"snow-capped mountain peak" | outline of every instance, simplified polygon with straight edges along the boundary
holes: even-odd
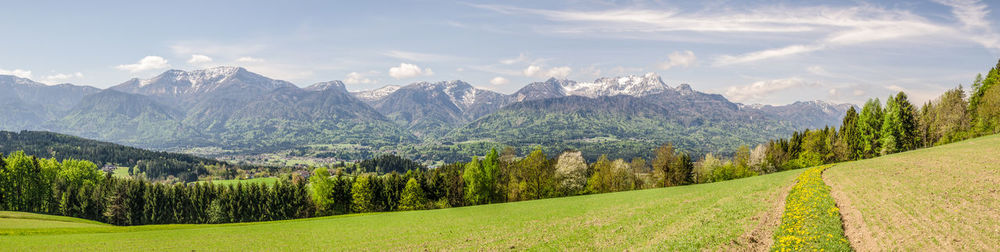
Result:
[[[9,83],[17,85],[21,85],[37,87],[46,86],[45,84],[39,83],[26,78],[23,78],[12,75],[0,75],[0,83]]]
[[[357,98],[361,100],[369,103],[380,100],[390,95],[395,92],[401,88],[401,86],[395,85],[388,85],[377,89],[360,91],[352,92]]]
[[[190,71],[176,70],[169,70],[155,77],[148,79],[133,79],[112,88],[117,90],[132,93],[157,96],[171,96],[175,97],[190,94],[201,94],[219,91],[228,96],[243,96],[247,94],[258,94],[285,87],[295,87],[291,82],[271,79],[248,71],[241,67],[221,66],[210,68]]]
[[[669,89],[669,88],[661,79],[659,75],[651,72],[641,76],[637,75],[628,75],[624,76],[599,78],[592,82],[567,82],[563,87],[565,94],[592,97],[604,96],[627,95],[639,97],[651,94],[660,93]]]
[[[334,89],[339,90],[346,90],[346,87],[343,82],[338,80],[333,81],[315,83],[303,89],[310,91],[322,91]]]

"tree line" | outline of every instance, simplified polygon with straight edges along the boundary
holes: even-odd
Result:
[[[918,107],[911,102],[905,92],[900,92],[887,98],[884,104],[877,98],[869,99],[858,111],[853,107],[847,111],[839,128],[830,127],[794,132],[790,138],[773,140],[760,145],[748,152],[742,147],[735,158],[749,157],[748,166],[754,172],[770,172],[801,168],[830,163],[872,158],[889,154],[945,144],[981,136],[1000,133],[1000,88],[996,88],[1000,80],[1000,62],[987,73],[985,78],[980,74],[974,79],[971,91],[967,93],[961,85],[945,92],[938,97]]]
[[[38,158],[19,151],[10,154],[0,160],[0,210],[31,212],[60,215],[95,220],[117,225],[132,225],[186,223],[221,223],[278,220],[311,217],[315,212],[306,181],[300,177],[281,180],[273,185],[259,184],[214,185],[209,183],[181,183],[169,184],[153,182],[142,179],[117,178],[99,170],[95,164],[87,160],[66,159],[62,160]]]
[[[55,157],[87,160],[101,166],[108,165],[134,167],[134,174],[142,174],[149,179],[158,180],[170,179],[191,182],[208,173],[205,169],[205,165],[228,166],[225,162],[190,155],[148,150],[106,142],[97,141],[73,136],[49,132],[31,131],[22,131],[18,132],[0,131],[0,153],[10,153],[16,151],[22,151],[30,155],[42,158],[50,158]]]

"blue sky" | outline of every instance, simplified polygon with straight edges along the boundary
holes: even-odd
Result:
[[[903,89],[919,103],[931,99],[945,90],[963,83],[967,88],[975,74],[990,69],[1000,56],[1000,37],[995,3],[961,0],[924,1],[666,1],[508,1],[496,2],[404,1],[296,1],[289,3],[245,1],[173,1],[69,2],[21,1],[0,3],[5,11],[0,17],[0,74],[13,74],[48,83],[71,83],[105,88],[133,78],[149,78],[169,69],[191,70],[220,65],[241,66],[273,78],[291,81],[301,86],[328,80],[344,80],[353,91],[422,81],[462,79],[478,87],[509,93],[527,84],[553,77],[587,81],[603,76],[656,72],[671,86],[688,83],[697,90],[721,94],[740,103],[784,104],[799,100],[820,100],[859,103],[870,97],[883,97]]]

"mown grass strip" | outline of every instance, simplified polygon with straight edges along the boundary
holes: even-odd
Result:
[[[850,251],[851,247],[845,236],[839,210],[830,194],[830,187],[825,184],[822,179],[822,172],[833,165],[822,166],[810,168],[798,177],[798,181],[789,194],[787,198],[781,225],[774,235],[774,244],[771,251]]]

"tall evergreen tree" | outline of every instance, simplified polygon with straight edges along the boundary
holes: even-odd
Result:
[[[845,145],[847,158],[850,160],[856,160],[862,149],[861,138],[858,126],[859,117],[853,105],[851,106],[846,113],[841,125],[839,134],[841,141]]]
[[[886,111],[884,116],[880,133],[881,134],[882,154],[894,153],[914,149],[919,143],[916,132],[917,128],[917,124],[915,114],[916,112],[914,106],[909,101],[905,93],[899,92],[895,97],[891,97],[887,102]]]
[[[884,111],[882,110],[881,103],[877,98],[873,99],[869,99],[863,107],[861,113],[858,118],[858,127],[860,151],[857,155],[858,158],[869,158],[877,156],[881,148],[880,142],[881,140],[881,131]]]

